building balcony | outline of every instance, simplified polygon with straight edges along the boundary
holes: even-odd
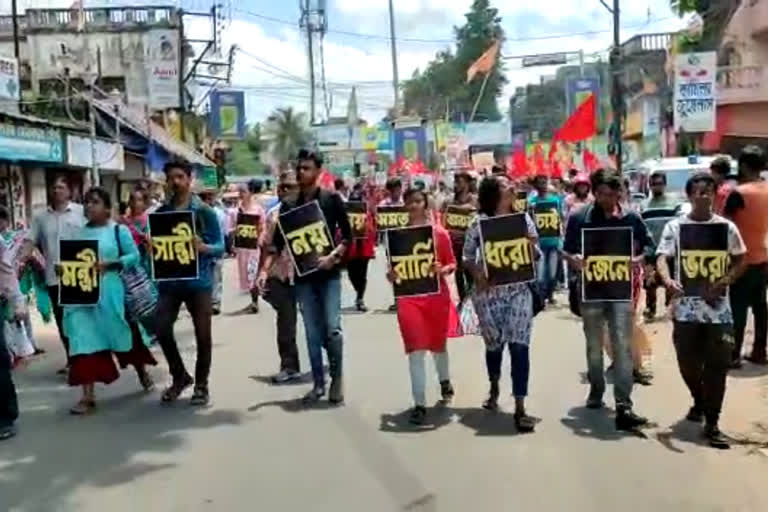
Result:
[[[653,52],[666,52],[668,50],[671,38],[674,33],[656,33],[652,34],[641,34],[634,36],[621,44],[622,55],[626,57],[632,55]]]
[[[768,74],[763,66],[720,66],[717,71],[717,82],[718,90],[717,101],[720,105],[758,102],[768,102]]]
[[[26,22],[25,33],[39,32],[58,32],[80,30],[86,32],[139,30],[148,28],[165,27],[178,27],[180,22],[178,12],[174,7],[168,6],[160,7],[125,7],[87,8],[82,11],[83,20],[79,20],[80,12],[75,9],[27,9],[25,14]],[[0,30],[5,30],[5,26],[0,24]]]
[[[12,40],[13,34],[13,23],[11,15],[0,15],[0,39],[11,38]],[[26,29],[26,17],[18,14],[17,18],[17,22],[19,27],[19,31],[22,35]]]
[[[749,0],[745,9],[751,24],[748,30],[754,38],[768,39],[768,0]]]

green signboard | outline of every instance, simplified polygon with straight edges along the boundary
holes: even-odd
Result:
[[[63,162],[63,140],[61,131],[53,128],[43,128],[7,123],[0,123],[0,160],[15,161],[33,161],[59,163]]]

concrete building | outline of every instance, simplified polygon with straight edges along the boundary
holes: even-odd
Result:
[[[764,146],[768,145],[768,59],[768,0],[744,0],[733,15],[726,28],[719,52],[717,114],[717,136],[709,140],[712,145],[718,144],[723,151],[735,153],[745,144],[755,142]]]

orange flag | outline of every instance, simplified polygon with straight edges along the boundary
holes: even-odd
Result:
[[[474,77],[477,73],[489,73],[495,64],[499,48],[499,42],[495,41],[490,48],[487,49],[475,62],[471,64],[467,71],[467,83],[471,82]]]

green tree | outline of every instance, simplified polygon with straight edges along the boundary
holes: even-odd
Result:
[[[281,168],[285,167],[289,161],[295,157],[299,149],[307,145],[311,138],[305,113],[296,113],[292,107],[276,109],[268,118],[264,127],[264,138],[267,142],[268,152]]]
[[[263,174],[265,171],[265,166],[261,160],[261,153],[263,148],[263,144],[261,136],[261,127],[258,123],[248,128],[246,136],[243,140],[230,143],[230,148],[225,167],[227,175],[244,175]]]
[[[681,51],[714,51],[718,50],[725,29],[732,16],[741,4],[741,0],[670,0],[670,5],[673,11],[682,17],[687,14],[696,13],[700,15],[703,21],[703,29],[701,36],[682,35],[678,41]]]
[[[470,83],[466,84],[466,72],[470,65],[476,60],[496,41],[503,42],[504,35],[497,9],[490,6],[489,0],[474,0],[469,11],[465,16],[466,22],[460,27],[454,27],[456,50],[455,54],[449,49],[440,51],[423,71],[417,70],[410,80],[406,81],[403,88],[404,106],[407,114],[415,114],[428,118],[443,118],[448,114],[449,119],[456,121],[469,119],[474,103],[479,95],[484,77],[479,75]],[[497,99],[507,81],[503,73],[503,64],[498,58],[489,75],[485,90],[477,109],[476,119],[494,121],[501,118],[497,103]]]

